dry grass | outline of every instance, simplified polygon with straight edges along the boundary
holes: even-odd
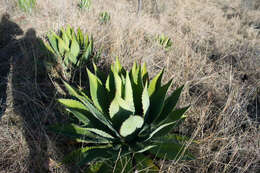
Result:
[[[38,0],[36,10],[30,15],[21,12],[16,6],[14,0],[1,0],[0,5],[0,14],[9,13],[11,21],[16,24],[25,32],[25,36],[16,37],[19,52],[13,53],[7,57],[13,57],[8,75],[0,76],[1,82],[3,77],[8,78],[7,93],[7,107],[0,124],[0,172],[69,172],[69,168],[58,166],[57,162],[63,157],[64,149],[71,145],[63,144],[57,136],[50,135],[46,131],[46,125],[60,120],[58,114],[54,108],[57,104],[52,100],[57,96],[51,91],[52,86],[42,69],[37,65],[43,57],[33,45],[36,38],[32,30],[36,32],[37,37],[44,38],[48,31],[58,29],[69,24],[75,27],[81,27],[84,31],[93,34],[96,48],[103,48],[101,59],[104,65],[111,63],[117,55],[125,67],[131,66],[134,60],[147,63],[149,72],[153,74],[165,67],[166,71],[165,81],[173,76],[174,82],[173,89],[185,83],[185,88],[180,105],[192,104],[187,120],[177,131],[201,142],[197,145],[192,144],[191,147],[197,157],[195,161],[185,162],[167,161],[163,162],[162,170],[166,172],[241,172],[256,173],[260,171],[260,136],[259,132],[260,114],[260,0],[242,0],[171,0],[152,1],[144,0],[143,10],[137,15],[137,1],[131,0],[93,0],[90,10],[82,11],[77,8],[77,0],[70,1],[58,0]],[[154,40],[157,34],[163,33],[171,38],[174,45],[167,52]],[[101,25],[98,19],[99,13],[105,11],[109,12],[111,17],[109,24]],[[4,62],[0,58],[0,67],[4,66]],[[3,46],[0,50],[4,50]]]

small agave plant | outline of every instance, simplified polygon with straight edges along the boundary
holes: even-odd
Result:
[[[117,59],[116,63],[111,66],[111,71],[106,79],[94,64],[94,74],[87,69],[89,79],[90,89],[89,93],[78,90],[65,83],[65,85],[72,99],[59,99],[58,101],[73,115],[79,120],[80,124],[56,125],[51,126],[50,129],[57,132],[72,138],[79,142],[85,143],[83,147],[73,152],[64,159],[64,162],[76,162],[80,165],[87,163],[96,163],[91,165],[88,172],[134,172],[134,170],[141,170],[159,172],[158,166],[153,162],[153,158],[172,160],[181,159],[191,159],[194,157],[185,150],[184,141],[188,138],[179,135],[171,133],[172,129],[181,123],[185,118],[184,113],[189,107],[177,109],[176,105],[182,90],[183,86],[175,90],[172,94],[167,97],[167,91],[171,85],[172,80],[162,86],[163,70],[150,81],[145,64],[141,67],[135,63],[130,72],[125,70]]]
[[[19,8],[25,12],[31,13],[34,8],[35,8],[36,4],[36,0],[18,0],[18,4]]]
[[[167,49],[171,47],[172,46],[172,42],[171,38],[168,37],[163,34],[159,35],[161,36],[157,36],[157,40],[160,45],[164,48]]]
[[[51,58],[46,61],[47,68],[48,67],[53,67],[57,65],[58,63],[59,67],[60,65],[61,71],[59,71],[64,79],[68,81],[70,80],[75,70],[81,67],[89,62],[90,58],[94,56],[93,45],[93,38],[83,34],[80,28],[77,29],[77,32],[73,31],[75,30],[69,26],[66,29],[64,28],[61,29],[58,35],[57,34],[53,32],[49,34],[48,35],[48,42],[44,44],[47,49],[51,54]]]
[[[110,21],[110,17],[109,13],[105,11],[105,12],[100,13],[99,17],[100,15],[100,18],[99,19],[101,24],[106,24]]]
[[[82,9],[89,9],[91,5],[91,0],[80,0],[79,4],[78,5],[79,8]]]

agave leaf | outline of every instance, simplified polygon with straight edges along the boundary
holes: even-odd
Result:
[[[107,89],[109,93],[108,92],[109,104],[115,97],[116,90],[114,77],[113,72],[110,71],[110,72],[107,78],[106,83],[106,89]]]
[[[158,146],[151,149],[151,150],[148,151],[153,154],[157,157],[162,159],[173,160],[181,159],[182,160],[189,160],[195,158],[187,151],[185,151],[184,156],[185,157],[180,157],[183,155],[181,155],[185,148],[185,146],[177,143],[163,143],[163,141],[160,142],[162,143],[158,143]]]
[[[164,123],[176,121],[182,119],[186,117],[183,117],[184,113],[190,108],[190,106],[186,106],[186,107],[178,109],[174,109],[167,117],[165,121],[163,121]]]
[[[173,115],[177,115],[178,115],[178,117],[176,116],[173,117],[175,118],[171,119],[169,118],[166,122],[165,120],[165,124],[171,124],[167,126],[166,126],[159,131],[155,134],[154,133],[154,137],[162,136],[166,135],[171,132],[173,128],[179,125],[185,120],[186,116],[183,116],[184,115],[183,114],[175,114],[173,110]],[[181,117],[180,115],[181,115],[182,115]]]
[[[138,153],[140,154],[136,154],[135,153],[134,158],[137,164],[136,167],[138,171],[138,172],[143,173],[158,173],[159,171],[159,167],[154,164],[153,160],[151,160],[148,156],[147,158],[144,154]]]
[[[151,132],[151,128],[150,125],[146,124],[142,127],[142,128],[138,134],[138,137],[144,140],[148,138]]]
[[[146,83],[143,91],[142,98],[143,113],[143,117],[147,117],[149,112],[150,100],[147,87],[147,83]]]
[[[83,104],[84,102],[84,104],[89,110],[95,118],[101,122],[103,124],[109,128],[115,135],[119,137],[120,136],[117,132],[113,127],[111,122],[96,108],[92,105],[93,104],[88,101],[90,100],[83,98],[85,97],[81,97],[78,99],[80,99]]]
[[[149,82],[149,76],[148,75],[146,63],[144,63],[141,70],[143,82],[144,85],[146,82]]]
[[[85,164],[86,163],[87,163],[99,160],[106,160],[110,159],[113,155],[114,153],[115,155],[116,151],[112,151],[112,147],[109,145],[105,146],[102,146],[102,148],[94,147],[93,147],[89,150],[88,150],[82,154],[82,159],[79,163],[79,166],[81,166]]]
[[[86,118],[91,116],[90,114],[89,116],[90,112],[88,111],[84,111],[71,108],[68,108],[67,106],[67,111],[71,113],[81,122],[85,125],[89,125],[90,121],[89,118]]]
[[[106,77],[104,73],[98,69],[96,65],[93,63],[94,70],[95,74],[102,82],[106,81]]]
[[[87,60],[92,56],[93,52],[93,42],[92,38],[88,44],[87,43],[86,49],[83,54],[82,57],[85,59],[83,60]]]
[[[122,66],[121,65],[118,57],[116,57],[116,62],[114,64],[114,71],[118,74],[120,74],[122,69]]]
[[[51,42],[49,40],[49,43],[48,43],[47,43],[42,40],[40,40],[40,44],[45,46],[44,47],[42,47],[44,52],[44,48],[47,48],[47,51],[50,51],[46,53],[49,53],[52,55],[55,55],[55,50],[50,46],[52,45],[48,44]],[[57,61],[56,58],[55,56],[55,60]]]
[[[102,83],[99,78],[92,73],[88,70],[87,71],[88,75],[90,84],[90,90],[91,98],[94,104],[99,110],[105,114],[107,111],[108,113],[108,108],[109,104],[107,99],[108,95],[107,91],[102,84]]]
[[[71,25],[67,25],[66,32],[67,35],[70,40],[72,39],[73,31],[71,27],[69,26]]]
[[[59,55],[58,46],[58,42],[56,38],[59,36],[55,37],[56,34],[53,32],[52,33],[47,35],[48,39],[49,42],[56,55]]]
[[[116,92],[115,90],[116,94],[115,92],[115,97],[119,97],[122,98],[122,94],[123,86],[122,81],[118,73],[114,70],[113,71],[113,72],[115,84]]]
[[[71,99],[58,99],[58,101],[66,107],[68,111],[72,113],[75,117],[77,117],[79,121],[80,121],[84,124],[86,125],[89,123],[89,119],[86,116],[86,114],[90,114],[89,113],[87,109],[81,102]]]
[[[155,129],[149,136],[145,141],[147,141],[153,137],[155,136],[155,137],[160,135],[155,135],[159,133],[164,129],[174,124],[176,122],[169,122],[171,123],[167,123],[160,126]]]
[[[96,134],[105,138],[114,139],[114,137],[107,133],[101,130],[93,128],[84,128],[87,130]]]
[[[81,48],[84,44],[84,37],[82,32],[80,28],[78,28],[77,33],[77,39],[80,45]]]
[[[70,52],[71,56],[69,58],[71,62],[75,65],[77,64],[78,60],[77,58],[80,52],[80,47],[76,39],[77,38],[73,38],[71,42]]]
[[[163,143],[181,143],[179,142],[183,143],[183,142],[191,140],[191,138],[188,137],[183,135],[175,134],[170,134],[172,133],[168,134],[167,134],[163,136],[160,136],[154,139],[153,141],[157,142],[155,143],[161,143],[159,142],[163,141]],[[192,140],[192,142],[197,143],[199,142],[195,140]]]
[[[68,82],[63,81],[65,88],[66,88],[70,95],[76,97],[78,100],[80,98],[79,91],[75,89],[67,83]],[[90,100],[89,97],[88,100]]]
[[[130,78],[132,86],[133,92],[134,103],[136,110],[136,114],[142,115],[143,114],[142,107],[142,99],[143,85],[142,79],[141,68],[136,65],[136,61],[133,65],[133,66],[130,73]]]
[[[70,94],[78,99],[84,104],[91,114],[89,115],[92,115],[87,118],[91,120],[89,121],[93,121],[100,126],[100,129],[104,129],[101,125],[102,124],[105,125],[109,129],[118,136],[120,136],[112,126],[112,123],[108,120],[107,119],[100,111],[93,106],[90,99],[85,95],[83,96],[79,95],[77,90],[76,90],[67,83],[64,81],[65,86],[67,90],[68,90]],[[98,123],[99,122],[101,123],[101,124]],[[94,120],[93,118],[94,116]]]
[[[168,83],[161,87],[156,90],[150,97],[150,109],[149,114],[146,118],[146,119],[148,123],[152,123],[160,114],[163,108],[165,97],[167,93],[167,91],[170,86],[172,82],[172,80],[171,79]],[[149,88],[148,91],[149,93]]]
[[[134,108],[133,92],[131,83],[128,71],[126,75],[125,86],[125,94],[124,92],[125,97],[124,100],[128,103],[126,104],[132,105],[130,106]]]
[[[142,153],[147,151],[157,146],[158,145],[150,145],[146,146],[146,147],[142,145],[142,149],[139,150],[134,153]]]
[[[111,141],[105,137],[104,139],[104,137],[100,135],[98,136],[95,134],[94,134],[86,128],[81,128],[83,127],[73,124],[69,124],[65,125],[63,124],[59,124],[57,125],[53,125],[48,127],[48,129],[57,133],[74,139],[77,141],[92,143],[110,143]]]
[[[83,123],[85,126],[95,128],[99,130],[106,131],[104,132],[111,134],[109,133],[113,134],[114,132],[112,131],[105,125],[101,122],[88,111],[82,111],[71,108],[67,108],[67,110],[73,114],[78,120],[79,118],[79,121]]]
[[[69,49],[70,45],[70,41],[65,30],[62,28],[61,31],[61,37],[64,42],[67,49]]]
[[[161,86],[161,82],[164,71],[164,70],[165,69],[161,70],[161,72],[156,75],[151,81],[149,85],[148,90],[149,96],[153,95],[155,91],[157,91]]]
[[[119,97],[115,97],[115,98],[110,105],[109,112],[110,118],[112,119],[113,125],[117,130],[118,130],[123,122],[124,121],[131,115],[133,115],[134,111],[135,111],[134,106],[131,105],[127,103],[127,102],[120,98]]]
[[[87,33],[85,36],[85,38],[84,42],[86,47],[88,47],[89,43],[89,37]]]
[[[120,132],[121,136],[126,137],[134,133],[137,129],[141,128],[144,122],[144,120],[141,116],[135,115],[133,115],[131,116],[123,122],[121,128],[120,127]]]
[[[81,110],[88,111],[88,110],[81,102],[71,99],[58,99],[58,103],[59,102],[65,106],[65,107],[70,108]]]
[[[89,146],[81,148],[72,152],[64,158],[63,163],[73,163],[77,162],[79,166],[84,164],[88,162],[94,161],[100,159],[106,159],[110,157],[109,151],[111,148],[111,146],[109,145],[101,145],[99,146],[95,146],[89,147]]]
[[[163,109],[161,113],[156,120],[156,123],[158,123],[162,122],[175,107],[178,101],[182,90],[184,86],[184,85],[180,87],[173,92],[165,101],[165,103]]]

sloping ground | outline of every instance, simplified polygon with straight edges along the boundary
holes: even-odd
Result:
[[[0,27],[0,66],[1,110],[4,114],[0,123],[0,172],[76,172],[81,170],[73,170],[57,164],[63,156],[73,147],[65,140],[46,132],[46,125],[68,118],[60,115],[55,109],[56,105],[55,100],[56,94],[52,84],[41,65],[43,57],[37,48],[36,39],[43,39],[48,31],[57,29],[68,24],[74,27],[81,27],[84,31],[93,34],[96,48],[102,48],[101,65],[109,65],[117,55],[124,66],[130,67],[134,60],[147,63],[149,72],[154,74],[165,67],[165,82],[169,78],[174,77],[173,89],[183,84],[185,86],[180,105],[192,104],[187,120],[177,131],[198,140],[199,144],[190,145],[196,156],[197,160],[186,162],[166,161],[162,163],[162,170],[169,172],[241,172],[256,173],[260,171],[260,124],[260,17],[260,2],[256,0],[247,1],[243,0],[178,0],[144,1],[143,8],[137,16],[137,1],[131,0],[93,0],[90,10],[79,10],[77,6],[78,0],[71,1],[57,0],[50,1],[38,0],[37,7],[33,13],[29,15],[21,12],[13,1],[1,0],[0,5],[1,22]],[[163,49],[155,40],[156,35],[164,33],[174,41],[172,47],[167,50]],[[111,19],[109,23],[105,25],[99,22],[99,13],[105,11],[109,12]],[[10,14],[10,18],[1,17],[6,13]]]

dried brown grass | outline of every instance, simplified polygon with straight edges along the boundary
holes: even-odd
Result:
[[[169,172],[241,172],[256,173],[260,170],[260,149],[259,118],[260,56],[260,7],[260,2],[256,0],[249,1],[239,0],[230,1],[226,0],[180,0],[168,1],[164,0],[158,1],[156,6],[155,1],[144,1],[144,7],[140,14],[136,14],[137,1],[115,0],[93,1],[90,11],[80,11],[77,7],[77,1],[52,0],[37,0],[37,8],[31,16],[20,12],[13,1],[5,0],[0,2],[0,14],[7,12],[11,15],[11,19],[15,22],[26,32],[29,28],[34,28],[38,37],[44,38],[45,34],[51,30],[57,30],[61,27],[69,24],[75,27],[81,27],[84,31],[93,34],[97,48],[102,47],[101,61],[109,65],[117,55],[125,67],[130,67],[134,60],[147,63],[149,72],[153,75],[162,68],[166,69],[165,81],[173,76],[174,82],[173,89],[185,83],[185,88],[180,105],[192,104],[187,120],[177,131],[200,141],[198,145],[193,144],[189,145],[197,157],[196,161],[184,162],[167,161],[163,162],[162,171]],[[66,172],[66,168],[58,168],[55,164],[63,154],[54,146],[56,137],[48,137],[43,122],[36,128],[30,125],[23,124],[19,126],[15,124],[10,124],[10,117],[8,121],[1,122],[1,148],[0,171],[5,172],[29,172],[41,167],[40,164],[49,164],[48,169],[53,172]],[[27,106],[30,116],[41,116],[45,104],[41,105],[39,94],[45,94],[36,86],[34,94],[28,94],[28,88],[32,88],[31,83],[25,81],[20,92],[29,96],[21,100],[43,106],[34,112]],[[44,145],[45,149],[35,149],[36,154],[43,153],[45,159],[35,159],[43,163],[35,163],[36,168],[28,168],[30,148],[28,145]],[[154,39],[156,35],[162,33],[170,37],[173,41],[173,46],[167,51],[161,48]],[[98,19],[99,13],[107,10],[111,16],[111,21],[106,25],[101,25]],[[47,119],[53,119],[55,112],[51,112],[52,103],[49,108],[45,118],[38,118],[41,123]],[[27,132],[34,131],[30,138],[25,139],[25,133],[20,131],[27,127]],[[6,111],[6,117],[12,116],[12,111]],[[35,139],[39,134],[43,136],[41,141]],[[33,140],[32,144],[27,144],[29,140]],[[28,97],[34,100],[28,101]]]

